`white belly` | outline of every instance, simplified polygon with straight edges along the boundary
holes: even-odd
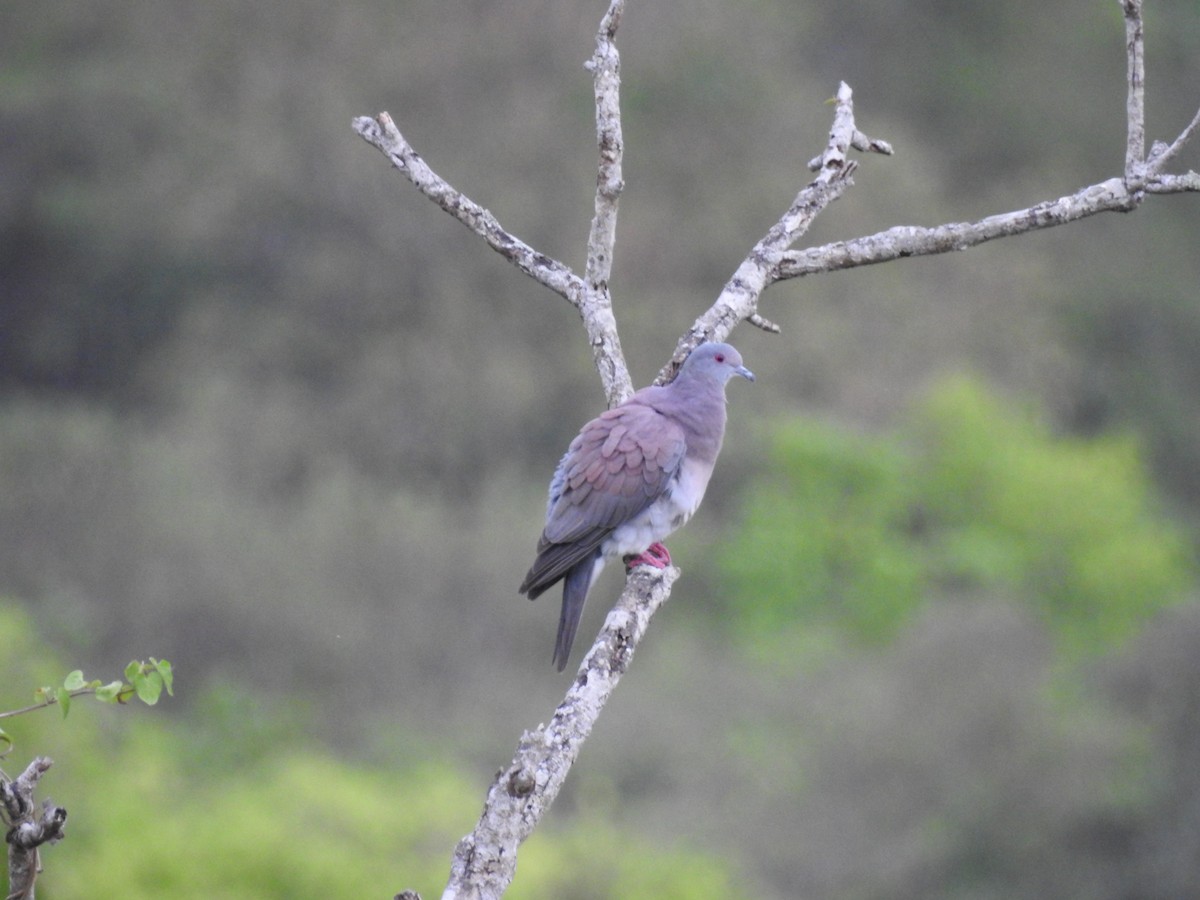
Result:
[[[624,556],[641,553],[654,543],[663,540],[689,520],[699,506],[705,492],[713,468],[686,459],[680,470],[679,477],[670,485],[670,490],[633,519],[617,528],[606,542],[603,549],[605,556]]]

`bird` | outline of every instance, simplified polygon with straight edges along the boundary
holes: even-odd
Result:
[[[560,673],[566,666],[589,588],[609,560],[623,556],[628,571],[641,564],[665,569],[671,558],[662,541],[691,518],[701,503],[723,441],[726,422],[726,386],[733,376],[756,380],[737,350],[727,343],[701,343],[685,360],[676,378],[665,386],[647,386],[584,425],[559,462],[550,484],[545,526],[537,544],[536,556],[518,591],[533,600],[561,580],[564,588],[553,662]]]

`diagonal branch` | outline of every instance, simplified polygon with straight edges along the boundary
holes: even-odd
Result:
[[[450,879],[441,900],[460,900],[501,897],[515,874],[518,847],[532,832],[554,800],[607,701],[628,666],[654,612],[665,602],[680,571],[672,566],[659,571],[641,567],[634,569],[619,600],[608,614],[597,639],[549,723],[523,733],[511,764],[498,773],[488,792],[483,811],[475,829],[460,841],[454,852]]]
[[[741,321],[746,320],[767,331],[778,332],[778,326],[762,318],[757,309],[759,299],[766,288],[779,279],[780,262],[788,248],[805,233],[818,215],[850,186],[857,163],[846,158],[851,149],[891,155],[894,151],[886,141],[871,139],[857,129],[853,109],[853,91],[842,81],[835,99],[834,120],[824,152],[808,163],[808,168],[818,173],[816,178],[804,187],[780,219],[751,250],[726,284],[712,306],[698,318],[678,342],[672,359],[658,376],[658,383],[669,381],[692,349],[704,341],[725,339]]]
[[[1071,195],[1012,212],[987,217],[972,223],[950,223],[934,227],[897,226],[875,234],[783,254],[776,274],[783,279],[868,265],[909,257],[963,250],[987,241],[1063,224],[1103,211],[1132,209],[1137,204],[1120,178],[1114,178]]]
[[[987,217],[972,223],[949,223],[934,227],[896,226],[875,234],[782,254],[776,275],[781,280],[886,262],[897,259],[962,250],[993,240],[1065,224],[1103,212],[1133,210],[1141,197],[1129,191],[1120,177],[1084,188],[1073,194],[1027,208]],[[1190,173],[1184,176],[1161,176],[1143,186],[1145,191],[1155,193],[1200,191],[1200,176]]]
[[[376,117],[355,117],[353,127],[360,136],[383,153],[402,174],[428,198],[483,239],[494,250],[533,279],[567,299],[581,314],[606,394],[612,404],[614,397],[623,398],[632,392],[631,382],[621,349],[605,280],[602,291],[594,289],[564,264],[536,250],[506,230],[492,213],[459,191],[431,169],[402,135],[387,112],[381,112]]]
[[[1200,109],[1194,117],[1172,144],[1168,146],[1161,142],[1155,142],[1147,162],[1147,170],[1149,174],[1156,175],[1160,173],[1167,162],[1177,155],[1180,151],[1200,128]]]
[[[583,289],[582,281],[566,265],[540,253],[504,229],[492,213],[461,193],[431,169],[402,135],[387,112],[382,112],[375,117],[358,117],[353,122],[353,127],[363,139],[377,148],[428,198],[487,242],[489,246],[536,281],[554,291],[578,307]]]

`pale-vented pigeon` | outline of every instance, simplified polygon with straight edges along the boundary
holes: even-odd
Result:
[[[585,425],[562,458],[551,481],[545,528],[537,546],[537,557],[518,590],[533,600],[560,580],[564,580],[562,607],[553,660],[559,671],[565,668],[590,585],[609,559],[624,556],[628,568],[643,564],[664,568],[671,559],[660,542],[689,519],[700,504],[722,444],[726,421],[725,385],[735,374],[754,381],[737,350],[726,343],[704,343],[694,350],[670,385],[646,387]]]

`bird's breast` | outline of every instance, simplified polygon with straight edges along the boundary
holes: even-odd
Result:
[[[606,556],[623,556],[640,553],[655,542],[662,541],[689,520],[701,503],[712,471],[711,465],[685,458],[678,472],[664,492],[640,513],[617,528],[606,542],[603,549]]]

